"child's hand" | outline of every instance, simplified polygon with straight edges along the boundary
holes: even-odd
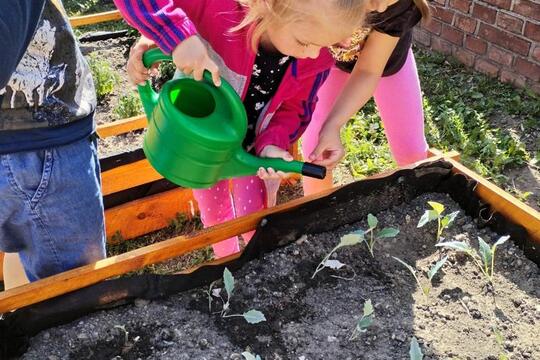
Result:
[[[210,58],[206,47],[197,35],[193,35],[180,43],[174,50],[172,54],[173,60],[178,69],[187,75],[192,74],[193,78],[198,81],[202,80],[204,71],[207,70],[212,74],[213,81],[216,86],[221,86],[221,81],[218,66]]]
[[[273,145],[266,145],[260,153],[260,157],[269,158],[281,158],[286,161],[294,161],[293,156],[289,152],[278,147]],[[281,171],[276,171],[271,168],[265,169],[261,167],[256,174],[263,180],[271,180],[282,179],[288,177],[287,174]]]
[[[157,75],[157,68],[158,64],[155,64],[151,69],[147,69],[144,65],[142,59],[144,53],[148,50],[152,48],[156,47],[156,44],[151,40],[143,36],[133,46],[130,51],[129,58],[127,64],[127,72],[130,80],[133,84],[137,85],[137,84],[141,85],[153,75]]]
[[[339,162],[345,154],[344,148],[341,142],[340,133],[340,128],[330,127],[323,127],[319,135],[319,143],[309,157],[310,161],[318,165],[324,166],[332,170]]]

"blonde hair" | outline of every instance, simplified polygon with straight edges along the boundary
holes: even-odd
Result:
[[[431,19],[431,12],[430,7],[427,1],[428,0],[413,0],[413,1],[415,5],[420,11],[422,15],[422,22],[429,22]]]
[[[299,5],[304,5],[310,2],[316,2],[321,0],[236,0],[247,9],[247,13],[241,23],[231,29],[232,32],[246,28],[250,28],[250,40],[252,49],[256,51],[260,38],[272,24],[278,22],[282,24],[286,24],[294,22],[311,15],[301,10]],[[351,30],[361,26],[365,17],[365,8],[366,0],[323,0],[330,2],[340,15],[340,26],[350,26]]]

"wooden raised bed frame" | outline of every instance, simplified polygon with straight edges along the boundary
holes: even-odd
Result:
[[[339,188],[333,188],[321,193],[302,198],[203,230],[192,235],[176,237],[56,275],[0,293],[0,313],[6,312],[58,296],[143,267],[152,264],[167,260],[210,245],[233,236],[255,229],[261,219],[270,214],[290,210],[312,200],[328,195]],[[180,212],[192,213],[194,207],[191,190],[178,188],[124,204],[106,211],[106,224],[108,237],[119,231],[124,239],[130,239],[163,228]],[[540,213],[525,204],[459,163],[459,154],[455,152],[445,153],[432,149],[429,158],[407,167],[411,168],[423,163],[444,159],[452,164],[454,172],[463,174],[476,181],[478,185],[475,190],[479,197],[504,216],[525,228],[533,239],[540,244]],[[161,178],[145,160],[133,163],[103,172],[103,193],[108,194],[123,190]],[[146,119],[143,115],[98,127],[98,133],[103,137],[114,136],[146,127]],[[72,18],[71,22],[74,27],[121,19],[120,14],[116,11],[101,14]],[[220,263],[237,258],[238,254],[213,262]],[[369,177],[375,178],[389,175],[392,171]]]

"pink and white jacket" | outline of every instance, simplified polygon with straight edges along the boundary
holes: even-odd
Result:
[[[245,9],[235,0],[113,0],[127,22],[147,37],[155,41],[164,52],[170,54],[181,41],[197,33],[206,43],[210,57],[219,66],[221,76],[226,79],[243,99],[246,94],[251,76],[256,55],[250,47],[249,29],[243,29],[237,32],[230,32],[231,28],[239,24],[245,16]],[[327,49],[322,49],[317,59],[303,59],[293,60],[287,70],[277,91],[272,99],[261,113],[256,126],[255,150],[258,155],[266,145],[273,145],[286,149],[300,137],[309,123],[317,101],[317,91],[324,82],[334,61]]]

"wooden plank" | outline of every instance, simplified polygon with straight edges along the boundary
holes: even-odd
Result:
[[[111,277],[117,276],[146,266],[174,258],[195,250],[203,248],[223,240],[255,229],[261,219],[271,214],[293,209],[308,202],[330,194],[339,188],[334,188],[305,197],[268,209],[264,210],[202,230],[198,233],[193,235],[176,237],[91,264],[59,274],[44,279],[0,293],[0,313],[6,312],[32,304],[88,286]],[[420,163],[439,160],[441,156],[437,156],[425,160]],[[375,178],[388,175],[389,172],[384,175],[379,175],[369,178]],[[419,164],[417,163],[404,168],[411,168]]]
[[[71,26],[74,28],[89,25],[106,22],[113,21],[121,20],[122,16],[118,10],[115,10],[96,14],[80,16],[72,17],[70,19]]]
[[[534,209],[520,201],[505,191],[452,158],[447,159],[453,165],[454,171],[465,175],[479,183],[475,191],[481,199],[490,204],[491,208],[500,213],[515,223],[521,225],[528,231],[530,235],[536,242],[540,243],[540,213]]]
[[[105,138],[119,135],[127,133],[132,131],[137,130],[143,129],[147,127],[147,119],[145,115],[137,116],[125,119],[102,125],[98,126],[97,132],[100,138]]]
[[[176,218],[177,213],[183,213],[191,217],[197,210],[197,205],[193,198],[192,189],[178,188],[118,206],[105,210],[105,217],[107,239],[111,239],[115,234],[119,233],[124,240],[132,239],[166,227],[170,224],[170,221]],[[109,241],[110,244],[114,242]]]
[[[147,159],[144,159],[106,171],[101,174],[102,178],[102,193],[104,196],[154,181],[159,180],[163,178],[150,164]]]

